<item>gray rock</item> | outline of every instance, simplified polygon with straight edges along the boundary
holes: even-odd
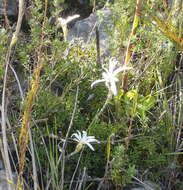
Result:
[[[16,16],[17,14],[17,10],[18,4],[17,0],[7,0],[7,15],[10,16]],[[4,13],[4,11],[3,0],[0,0],[0,15],[3,15]]]
[[[151,181],[148,180],[143,182],[144,184],[141,185],[141,187],[137,187],[130,189],[133,190],[161,190],[161,187],[157,184]]]
[[[86,43],[88,43],[95,39],[96,39],[96,30],[98,27],[99,38],[100,36],[100,42],[101,54],[108,54],[109,52],[109,48],[110,36],[109,31],[112,31],[114,27],[113,27],[111,18],[112,12],[110,9],[106,8],[104,9],[103,9],[91,14],[89,17],[82,20],[76,22],[73,27],[69,30],[67,38],[68,41],[71,41],[76,39],[80,39],[84,41]]]

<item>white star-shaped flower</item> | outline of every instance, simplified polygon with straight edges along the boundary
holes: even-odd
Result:
[[[92,145],[90,144],[94,142],[99,143],[101,143],[93,136],[87,136],[87,132],[86,131],[82,131],[82,134],[81,132],[77,130],[77,133],[73,133],[71,137],[75,136],[73,137],[76,137],[72,139],[77,142],[78,142],[78,144],[76,148],[76,152],[79,152],[83,146],[83,145],[87,145],[90,149],[94,151],[94,149]]]
[[[99,80],[94,81],[91,85],[91,87],[92,87],[98,83],[103,82],[105,82],[105,84],[109,90],[110,90],[112,94],[116,96],[117,94],[117,89],[116,82],[120,81],[119,80],[117,77],[117,76],[120,72],[125,71],[133,68],[125,66],[123,66],[116,69],[115,69],[118,62],[113,58],[112,57],[109,61],[109,67],[108,69],[104,68],[105,72],[102,73],[103,78]]]
[[[60,27],[61,25],[63,32],[65,42],[66,40],[67,42],[67,37],[68,31],[67,24],[73,20],[80,17],[80,15],[76,14],[77,15],[69,16],[66,18],[59,17],[57,20],[57,27]]]
[[[76,14],[77,15],[69,16],[66,18],[59,17],[58,20],[58,21],[61,26],[66,25],[73,20],[80,17],[80,15]]]

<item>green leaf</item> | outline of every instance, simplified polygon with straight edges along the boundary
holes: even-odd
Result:
[[[130,100],[135,99],[138,93],[137,90],[132,90],[128,92],[127,91],[126,97],[130,99]]]
[[[106,154],[107,160],[108,162],[110,160],[110,156],[111,146],[111,136],[109,136],[107,140]]]

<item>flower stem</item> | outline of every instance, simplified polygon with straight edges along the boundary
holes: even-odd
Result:
[[[103,112],[111,99],[112,99],[112,93],[109,91],[105,102],[103,106],[100,110],[95,116],[89,126],[88,129],[94,124]]]

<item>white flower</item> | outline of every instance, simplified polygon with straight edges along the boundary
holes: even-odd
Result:
[[[66,40],[67,42],[67,37],[68,31],[67,24],[73,20],[81,16],[77,14],[76,15],[70,16],[69,16],[66,18],[59,17],[57,21],[58,23],[57,22],[58,25],[56,26],[60,27],[61,25],[63,32],[65,42]]]
[[[59,17],[58,20],[58,21],[61,26],[66,25],[73,20],[80,17],[80,15],[76,14],[77,15],[69,16],[66,18]]]
[[[120,72],[125,71],[131,69],[131,67],[123,66],[116,69],[115,68],[118,62],[113,58],[112,57],[109,61],[109,69],[104,68],[105,72],[102,73],[103,78],[101,80],[97,80],[92,83],[91,86],[92,87],[98,83],[103,82],[105,82],[105,84],[107,87],[112,93],[112,94],[116,96],[117,95],[117,91],[116,82],[120,81],[119,80],[117,77],[117,76]]]
[[[72,134],[71,138],[72,137],[74,136],[75,138],[72,139],[77,142],[78,142],[78,144],[75,151],[78,152],[80,151],[83,146],[84,145],[86,144],[90,149],[94,151],[94,149],[92,145],[90,143],[96,142],[99,143],[99,141],[94,138],[96,137],[92,136],[87,136],[87,132],[86,131],[82,131],[82,135],[81,132],[77,130],[77,133]]]

